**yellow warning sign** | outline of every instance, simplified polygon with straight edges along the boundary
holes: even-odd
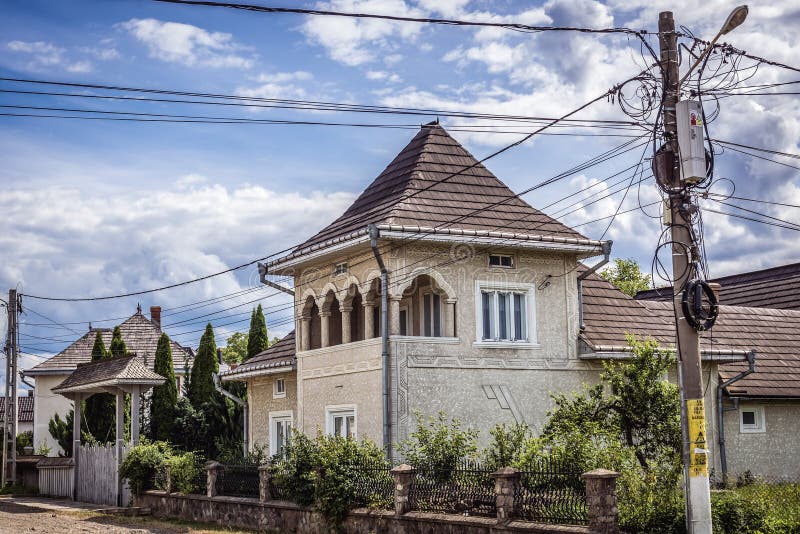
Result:
[[[703,399],[686,399],[690,452],[690,464],[689,473],[691,477],[708,476],[708,458],[706,444],[705,410]]]

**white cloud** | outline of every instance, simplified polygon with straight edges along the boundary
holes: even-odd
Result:
[[[292,72],[263,73],[253,78],[255,85],[247,87],[243,86],[236,89],[236,94],[240,96],[262,98],[305,99],[309,96],[309,92],[302,82],[308,82],[314,79],[313,73],[305,71],[296,71]]]
[[[147,46],[150,56],[166,62],[178,63],[192,67],[197,66],[215,68],[233,68],[248,69],[252,67],[255,61],[252,55],[243,55],[247,48],[237,43],[229,33],[213,32],[188,24],[172,22],[165,22],[155,19],[132,19],[118,26]]]
[[[15,40],[8,43],[7,48],[13,52],[26,55],[30,58],[26,68],[30,70],[39,71],[59,67],[69,72],[78,73],[85,73],[90,72],[94,69],[90,61],[84,60],[71,60],[68,56],[66,49],[48,42],[40,41],[31,42]]]
[[[322,46],[333,60],[349,66],[356,66],[371,62],[382,56],[396,54],[395,50],[404,42],[413,42],[422,30],[422,24],[417,24],[375,19],[362,19],[339,17],[322,17],[308,16],[301,29],[311,42]],[[320,9],[356,13],[371,13],[389,15],[415,17],[424,17],[426,12],[410,5],[403,0],[334,0],[327,2],[316,2],[315,8]]]
[[[402,81],[401,77],[395,73],[391,73],[386,71],[368,71],[366,74],[367,79],[374,81],[385,81],[391,83],[398,83]]]
[[[88,61],[83,60],[68,65],[65,69],[69,72],[78,73],[87,73],[93,71],[93,65]]]

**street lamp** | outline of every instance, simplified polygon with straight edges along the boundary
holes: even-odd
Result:
[[[723,35],[725,35],[743,23],[747,16],[749,11],[747,5],[743,5],[735,8],[729,15],[719,31],[706,48],[697,59],[680,81],[679,85],[683,84],[693,71],[710,51],[711,51],[718,40]]]

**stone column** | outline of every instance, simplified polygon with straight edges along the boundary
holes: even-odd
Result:
[[[301,325],[301,329],[300,350],[305,351],[309,350],[311,346],[311,318],[310,314],[304,314],[300,316]]]
[[[520,471],[514,468],[508,467],[503,467],[489,475],[495,480],[496,512],[498,521],[503,522],[507,522],[511,520],[514,514],[514,497],[520,481]]]
[[[217,483],[218,477],[222,469],[222,465],[215,461],[208,461],[205,467],[207,476],[206,485],[206,493],[209,498],[217,496]]]
[[[416,469],[406,464],[401,464],[390,471],[394,479],[395,488],[395,512],[398,517],[411,511],[411,504],[409,498],[411,486],[415,478],[416,473]]]
[[[455,321],[455,311],[456,299],[448,298],[444,300],[445,305],[444,324],[444,330],[443,335],[446,337],[457,337]]]
[[[586,484],[586,496],[588,505],[589,527],[593,533],[602,534],[619,534],[616,488],[616,479],[620,473],[603,469],[597,469],[581,475]]]
[[[402,299],[402,295],[389,295],[389,331],[390,335],[400,335],[400,302]]]
[[[364,317],[365,321],[364,330],[364,338],[367,339],[373,338],[375,334],[374,315],[375,301],[364,301],[363,305],[364,309]]]
[[[330,342],[329,330],[331,311],[322,311],[319,313],[321,324],[321,348],[328,347]]]
[[[268,464],[259,466],[259,500],[261,503],[271,500],[270,487],[271,478],[270,465]]]
[[[166,494],[170,494],[172,491],[172,480],[170,467],[167,465],[164,469],[165,477],[164,490]]]
[[[352,342],[351,321],[351,313],[353,309],[352,306],[341,306],[340,308],[342,319],[342,334],[341,338],[343,344]]]

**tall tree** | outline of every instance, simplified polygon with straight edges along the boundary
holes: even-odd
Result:
[[[125,356],[127,353],[127,349],[124,341],[122,337],[120,327],[116,326],[113,331],[112,338],[110,345],[109,350],[111,357],[116,357]]]
[[[155,372],[166,378],[165,383],[154,388],[150,402],[150,433],[152,439],[166,441],[170,439],[173,431],[178,394],[174,371],[170,339],[166,333],[162,333],[159,339],[155,355],[154,368]]]
[[[242,362],[247,358],[248,346],[248,334],[241,332],[236,332],[227,338],[226,347],[222,348],[223,361],[228,364],[237,364]]]
[[[197,353],[192,368],[188,394],[189,399],[193,407],[197,410],[201,410],[204,403],[210,400],[213,396],[217,395],[213,382],[212,374],[218,372],[219,368],[216,352],[216,348],[213,329],[209,322],[201,338]]]
[[[651,281],[650,275],[643,274],[637,262],[633,259],[624,259],[618,258],[614,260],[614,265],[608,267],[600,272],[600,275],[619,289],[630,296],[634,296],[637,292],[649,289]]]
[[[251,316],[250,328],[248,336],[247,359],[250,358],[266,349],[269,345],[269,339],[265,320],[261,304],[259,304]]]
[[[101,443],[105,443],[113,440],[115,432],[115,418],[116,416],[114,395],[107,393],[97,393],[90,396],[85,403],[85,417],[87,426],[94,439]],[[109,359],[111,356],[106,350],[100,330],[96,335],[92,351],[92,356],[91,361],[95,362]]]

